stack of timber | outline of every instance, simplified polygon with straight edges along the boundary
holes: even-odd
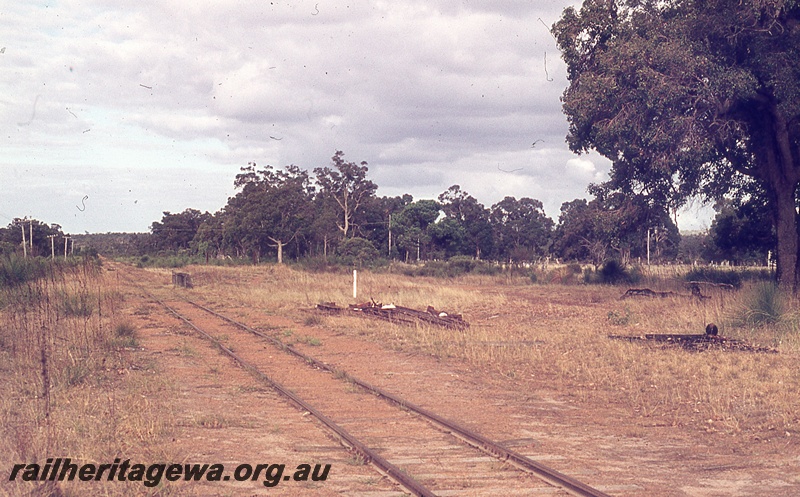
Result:
[[[392,304],[383,304],[373,301],[357,304],[351,304],[346,308],[340,307],[334,302],[327,302],[319,304],[315,307],[323,312],[334,313],[352,312],[364,316],[369,316],[400,324],[428,324],[453,329],[467,329],[469,325],[460,314],[454,314],[437,310],[429,305],[425,311],[417,310]]]

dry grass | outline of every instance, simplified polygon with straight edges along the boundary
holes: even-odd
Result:
[[[472,325],[466,332],[428,327],[405,327],[346,316],[326,318],[313,324],[332,328],[342,333],[360,335],[398,349],[466,360],[474,366],[524,383],[526,388],[552,387],[586,405],[610,405],[626,409],[646,425],[686,426],[692,429],[730,433],[746,432],[757,438],[800,434],[800,368],[796,368],[800,351],[800,314],[788,312],[781,321],[765,326],[744,326],[736,319],[749,304],[752,287],[729,293],[721,290],[708,290],[712,298],[703,302],[682,297],[662,299],[619,299],[626,288],[603,286],[529,285],[529,280],[470,276],[446,280],[359,272],[360,301],[371,299],[422,309],[428,305],[463,314]],[[279,265],[254,268],[203,268],[206,284],[193,290],[230,304],[257,308],[266,313],[281,313],[301,322],[309,316],[298,311],[323,301],[352,302],[352,274],[311,274]],[[646,333],[702,333],[707,322],[716,322],[725,336],[779,349],[780,355],[717,351],[697,352],[607,339],[608,334],[639,335]],[[643,286],[688,292],[672,278],[681,274],[681,268],[669,268],[666,281],[651,273]]]
[[[8,469],[15,464],[43,463],[46,458],[68,457],[79,463],[109,463],[117,457],[150,460],[164,459],[164,454],[154,447],[167,428],[169,413],[149,400],[168,387],[158,375],[146,370],[131,371],[126,348],[135,345],[135,329],[123,319],[119,311],[122,296],[113,278],[107,277],[99,266],[88,262],[9,289],[2,289],[2,325],[0,333],[0,467]],[[60,487],[64,495],[84,495],[88,492],[111,496],[153,493],[140,484],[115,482],[71,483],[63,482]],[[0,495],[23,495],[37,489],[33,483],[7,481],[4,477],[0,486]]]

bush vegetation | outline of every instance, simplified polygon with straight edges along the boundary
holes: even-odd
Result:
[[[499,265],[475,259],[465,256],[455,256],[445,261],[428,261],[423,264],[414,264],[392,263],[390,267],[390,272],[396,272],[408,276],[416,277],[419,276],[448,278],[452,278],[468,274],[489,275],[497,275],[502,271]]]
[[[640,268],[635,266],[631,267],[627,267],[618,261],[612,259],[606,262],[596,271],[587,268],[584,272],[584,283],[591,283],[608,285],[629,284],[635,284],[641,281],[643,276]]]
[[[121,298],[116,282],[107,281],[97,259],[88,257],[54,261],[39,258],[21,259],[13,256],[0,259],[4,279],[0,291],[0,451],[0,468],[22,461],[37,462],[57,454],[67,454],[84,461],[114,460],[122,446],[129,456],[159,460],[165,457],[160,449],[151,450],[151,443],[167,431],[168,422],[154,399],[164,383],[136,374],[129,374],[131,364],[123,349],[135,345],[136,331],[118,314]],[[86,488],[66,483],[48,487],[30,482],[16,481],[0,485],[0,495],[80,495]],[[90,493],[112,496],[141,495],[141,489],[118,483],[114,484],[99,483]]]

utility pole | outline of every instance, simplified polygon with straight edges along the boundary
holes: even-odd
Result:
[[[647,265],[650,266],[650,228],[648,228],[647,233]]]
[[[392,229],[391,231],[392,225],[392,216],[390,212],[389,216],[388,231],[388,256],[391,260],[392,235]]]
[[[68,241],[70,240],[70,236],[69,235],[65,235],[64,256],[65,260],[67,257],[67,253]]]
[[[27,248],[25,236],[24,221],[24,219],[21,223],[22,239],[22,244],[23,248],[24,258],[27,259]]]
[[[54,238],[58,235],[52,234],[47,236],[51,239],[51,258],[53,259],[55,258],[54,251]]]
[[[34,256],[33,245],[33,232],[32,228],[33,224],[33,219],[31,219],[29,227],[29,239],[31,255],[32,257]]]

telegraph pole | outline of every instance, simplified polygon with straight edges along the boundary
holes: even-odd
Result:
[[[390,212],[389,216],[388,229],[388,256],[390,260],[391,258],[392,235],[392,216]]]
[[[51,234],[51,235],[46,236],[51,239],[51,259],[53,259],[55,258],[54,251],[54,239],[56,236],[55,234]]]
[[[22,239],[22,244],[23,248],[24,258],[27,259],[27,248],[25,236],[24,221],[24,219],[21,223]]]
[[[67,251],[68,243],[70,239],[70,237],[69,235],[65,235],[64,240],[65,238],[64,253],[64,257],[66,260],[67,256]]]

